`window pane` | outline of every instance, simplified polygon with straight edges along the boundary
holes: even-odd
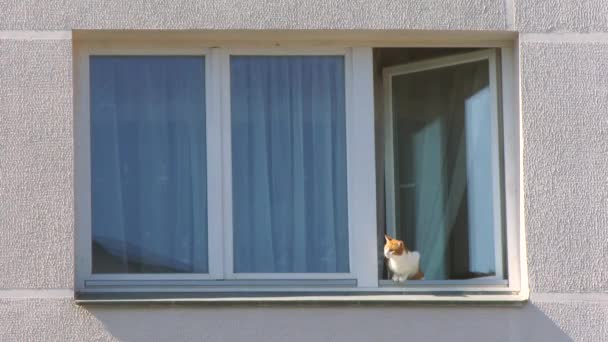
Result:
[[[348,272],[348,241],[346,175],[344,58],[340,56],[240,56],[231,58],[232,150],[234,235],[234,272]]]
[[[489,64],[487,60],[474,62],[393,77],[393,89],[395,152],[395,189],[397,226],[397,233],[411,249],[421,251],[421,267],[427,280],[438,279],[461,279],[494,275],[496,271],[494,244],[495,214],[499,205],[495,200],[495,173],[492,167],[493,156],[491,147],[498,141],[492,134],[492,107],[489,83]]]
[[[92,267],[93,273],[159,273],[170,272],[207,273],[207,225],[204,58],[200,56],[92,56],[90,61],[91,118],[92,242],[93,246]]]

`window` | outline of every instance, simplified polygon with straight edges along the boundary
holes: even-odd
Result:
[[[233,257],[234,273],[349,273],[346,171],[346,150],[344,56],[231,56],[230,61],[233,212]]]
[[[76,135],[77,288],[79,293],[141,292],[252,293],[432,293],[439,291],[510,293],[519,291],[518,165],[517,120],[505,119],[511,90],[512,50],[508,49],[332,48],[314,49],[152,48],[82,44],[78,49]],[[420,252],[425,279],[401,285],[388,280],[381,249],[385,232],[406,241],[407,246]]]
[[[443,55],[385,67],[383,77],[385,104],[385,156],[387,233],[406,241],[409,248],[421,251],[421,266],[427,280],[493,280],[496,284],[505,283],[503,270],[502,203],[499,123],[497,50],[481,50],[469,52],[436,49],[433,54]],[[415,58],[422,51],[411,51],[401,59]],[[395,53],[389,49],[384,51],[385,57]]]
[[[204,56],[91,56],[89,61],[90,75],[90,103],[92,270],[92,274],[145,273],[208,273],[206,176],[204,72]]]

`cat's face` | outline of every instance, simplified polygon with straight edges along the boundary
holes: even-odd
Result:
[[[406,253],[407,249],[403,241],[397,239],[393,239],[393,238],[387,235],[385,235],[385,237],[384,254],[386,258],[390,258],[391,256],[398,255],[402,255],[405,251]]]

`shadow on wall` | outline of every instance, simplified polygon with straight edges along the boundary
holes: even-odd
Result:
[[[528,304],[521,307],[416,307],[406,306],[402,307],[377,305],[371,306],[280,306],[274,307],[234,306],[205,306],[193,305],[151,305],[129,306],[92,305],[83,307],[98,320],[106,331],[100,334],[109,334],[122,341],[346,341],[350,342],[361,341],[507,341],[511,342],[528,341],[563,341],[584,340],[585,336],[569,336],[553,321],[561,319],[553,319],[534,304]],[[568,308],[563,307],[548,311],[558,313]],[[567,330],[580,332],[580,328],[565,327]],[[576,321],[569,320],[568,324],[576,325]]]

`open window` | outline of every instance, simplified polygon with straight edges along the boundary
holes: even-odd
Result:
[[[497,63],[498,51],[493,49],[468,52],[445,50],[433,51],[435,56],[417,59],[408,63],[387,66],[383,68],[384,126],[384,156],[386,233],[405,241],[407,248],[421,252],[420,266],[425,274],[425,280],[433,282],[464,280],[468,283],[487,284],[507,284],[504,266],[504,236],[502,170],[501,153],[499,71]],[[410,51],[406,56],[416,56],[420,51]],[[385,57],[390,56],[391,50],[385,50]]]
[[[519,176],[518,123],[511,96],[513,66],[511,49],[371,48],[367,47],[242,49],[238,48],[187,46],[162,48],[152,43],[128,46],[89,43],[77,45],[76,164],[76,288],[79,296],[154,293],[193,293],[199,297],[228,297],[264,294],[287,297],[295,294],[367,296],[381,293],[430,295],[438,291],[458,292],[517,293],[519,286]],[[420,251],[425,280],[396,284],[388,280],[382,253],[385,232],[404,241],[410,249]]]

